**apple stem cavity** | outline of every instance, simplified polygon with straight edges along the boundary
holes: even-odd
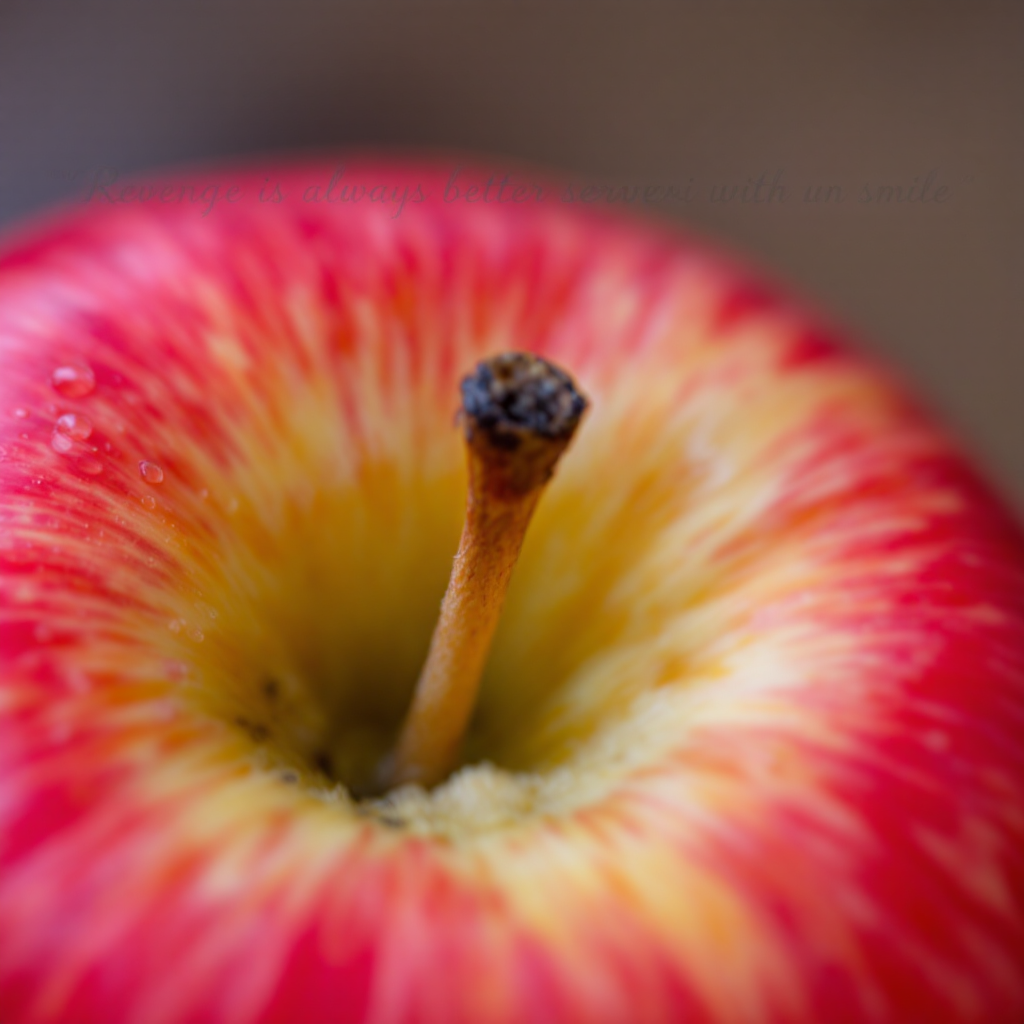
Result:
[[[459,415],[466,443],[469,478],[467,510],[459,547],[428,654],[393,752],[380,764],[379,781],[384,789],[413,783],[429,788],[444,780],[456,765],[461,741],[474,707],[482,674],[511,578],[531,517],[558,461],[572,439],[588,403],[566,371],[535,355],[510,351],[485,360],[461,382],[462,405]]]

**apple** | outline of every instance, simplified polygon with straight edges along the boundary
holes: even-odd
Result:
[[[97,186],[86,203],[9,237],[0,262],[0,1019],[5,1024],[342,1024],[712,1024],[1014,1024],[1024,1018],[1024,541],[1017,525],[953,442],[886,371],[851,351],[836,328],[776,285],[688,236],[565,202],[559,189],[479,167],[367,157],[219,169],[153,185]],[[464,729],[438,779],[401,771],[380,784],[426,659],[466,513],[467,445],[455,421],[461,380],[504,352],[532,353],[567,374],[590,404],[531,517]]]

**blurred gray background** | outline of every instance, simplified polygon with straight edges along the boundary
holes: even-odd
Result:
[[[451,147],[550,166],[581,182],[688,186],[689,201],[649,205],[647,215],[678,218],[769,266],[863,334],[874,348],[904,370],[987,465],[998,485],[1024,513],[1024,3],[727,0],[654,3],[625,0],[136,0],[5,0],[0,9],[0,228],[58,200],[80,201],[84,186],[104,167],[126,178],[150,168],[230,155],[360,145]],[[759,180],[784,187],[775,202],[742,202]]]

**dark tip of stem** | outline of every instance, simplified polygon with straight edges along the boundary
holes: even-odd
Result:
[[[567,373],[544,359],[528,353],[506,352],[480,363],[460,384],[467,432],[471,440],[480,431],[493,448],[514,451],[528,438],[569,442],[588,403]]]

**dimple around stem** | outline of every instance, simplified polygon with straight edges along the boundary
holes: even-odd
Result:
[[[394,752],[380,768],[380,783],[385,789],[412,782],[428,787],[443,781],[457,763],[460,744],[473,710],[483,670],[515,565],[532,515],[557,463],[572,438],[588,404],[567,373],[545,360],[527,353],[504,353],[478,364],[475,371],[463,380],[461,417],[467,446],[469,489],[465,523],[439,620]]]

